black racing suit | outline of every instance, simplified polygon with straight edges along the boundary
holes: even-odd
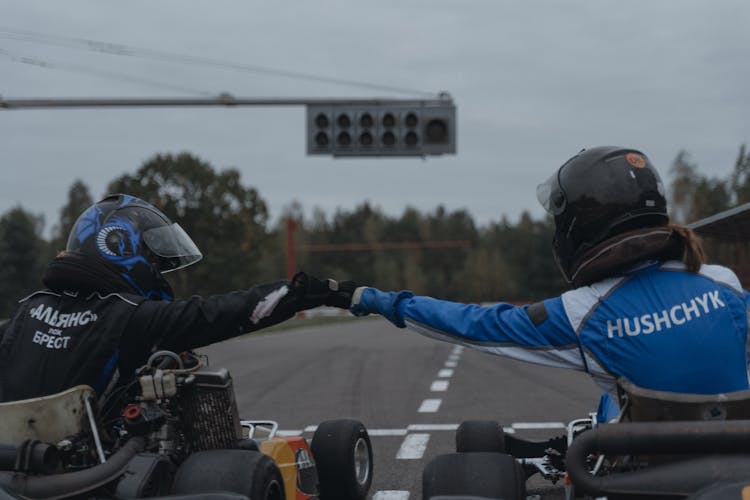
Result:
[[[86,271],[74,266],[73,272],[56,273],[57,279],[45,279],[45,284],[54,283],[56,289],[39,291],[20,301],[16,311],[0,332],[0,401],[10,401],[52,394],[80,384],[91,385],[101,396],[117,371],[121,384],[133,379],[134,371],[146,362],[151,353],[160,348],[178,352],[204,346],[289,319],[300,309],[320,304],[299,305],[302,301],[289,281],[280,281],[225,294],[171,301],[152,300],[127,292],[127,287],[110,274],[107,280],[99,277],[107,271],[99,267],[92,272],[90,261]],[[98,290],[92,290],[92,280],[84,277],[89,274]]]

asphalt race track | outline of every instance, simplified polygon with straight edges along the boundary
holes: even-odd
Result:
[[[281,431],[311,437],[315,425],[329,419],[352,418],[362,421],[370,431],[374,452],[374,478],[370,496],[376,500],[421,500],[421,471],[431,457],[455,450],[454,430],[463,419],[494,419],[519,436],[541,437],[560,433],[562,424],[593,412],[601,392],[584,373],[543,367],[502,358],[466,348],[425,338],[410,330],[396,328],[381,317],[348,320],[331,326],[305,327],[265,334],[261,332],[199,350],[209,356],[210,365],[227,367],[233,376],[241,417],[251,419],[270,419],[278,422]],[[529,492],[545,498],[562,498],[561,486],[552,487],[536,475],[528,483]]]

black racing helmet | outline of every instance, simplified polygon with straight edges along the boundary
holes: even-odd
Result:
[[[199,261],[202,257],[201,252],[185,231],[154,206],[136,197],[123,194],[112,194],[91,206],[80,215],[69,234],[66,251],[76,251],[105,260],[115,268],[123,278],[144,296],[158,295],[158,290],[151,290],[155,282],[163,282],[158,274],[182,268]]]
[[[567,279],[571,281],[583,255],[599,243],[623,232],[646,227],[662,226],[669,222],[667,211],[664,186],[657,171],[648,158],[638,150],[611,146],[604,146],[590,149],[584,149],[561,166],[553,176],[537,188],[537,198],[547,211],[554,216],[555,226],[553,249],[559,267]]]

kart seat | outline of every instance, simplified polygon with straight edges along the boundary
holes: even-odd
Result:
[[[82,432],[88,429],[88,419],[87,406],[89,398],[94,397],[94,390],[88,385],[79,385],[65,391],[47,396],[9,402],[0,403],[0,443],[18,445],[27,440],[37,440],[48,443],[56,444],[66,438]]]
[[[640,422],[651,421],[685,421],[750,419],[750,390],[745,390],[711,395],[703,394],[679,393],[646,389],[638,386],[620,377],[617,382],[618,399],[622,414],[622,421]]]

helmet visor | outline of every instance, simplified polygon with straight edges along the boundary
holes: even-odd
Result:
[[[173,223],[174,224],[149,229],[143,232],[143,239],[150,250],[160,257],[160,271],[164,273],[185,267],[199,261],[203,257],[197,246],[179,224]]]
[[[559,182],[559,171],[556,171],[548,180],[543,183],[538,185],[536,192],[537,199],[547,212],[553,215],[559,215],[565,210],[566,204],[566,199]]]

